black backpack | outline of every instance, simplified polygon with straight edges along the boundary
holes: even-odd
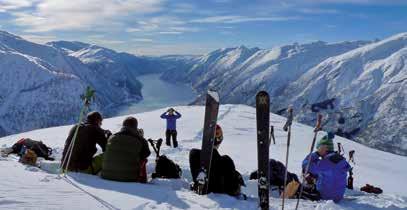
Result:
[[[284,179],[286,168],[284,164],[276,160],[272,159],[269,160],[270,180],[270,184],[274,186],[279,186],[279,187],[284,185]],[[298,182],[299,182],[299,180],[296,174],[288,172],[287,175],[287,183],[288,183],[294,180]],[[250,175],[250,179],[257,179],[257,170]]]
[[[182,171],[178,164],[168,158],[164,155],[159,155],[161,145],[163,140],[161,139],[156,140],[148,139],[148,141],[152,146],[156,154],[156,164],[155,171],[152,175],[152,178],[169,178],[176,179],[181,178],[182,174]]]
[[[28,138],[25,138],[21,139],[16,143],[12,146],[13,152],[11,153],[15,153],[19,155],[23,155],[19,152],[22,151],[23,146],[27,149],[33,150],[36,154],[38,157],[42,157],[46,159],[47,160],[55,160],[49,156],[53,155],[52,154],[52,149],[44,144],[42,141],[36,141]]]

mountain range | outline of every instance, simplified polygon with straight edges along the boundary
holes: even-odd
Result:
[[[271,111],[283,116],[290,105],[295,111],[295,120],[310,125],[314,125],[317,112],[324,114],[324,130],[329,131],[379,149],[407,156],[407,68],[406,64],[407,52],[407,33],[398,34],[382,40],[368,41],[350,41],[334,43],[328,43],[320,41],[304,44],[295,43],[283,46],[277,46],[270,49],[250,48],[243,46],[219,49],[200,56],[185,56],[175,55],[155,57],[138,56],[127,53],[123,53],[95,45],[80,42],[64,41],[51,42],[43,45],[33,43],[1,30],[0,35],[0,117],[0,135],[8,134],[38,128],[64,124],[74,122],[80,107],[79,95],[88,84],[98,91],[94,109],[101,110],[108,115],[110,111],[119,105],[142,100],[141,90],[142,86],[136,77],[151,73],[162,73],[161,79],[173,83],[189,83],[201,96],[196,99],[195,104],[202,104],[206,90],[211,89],[219,90],[222,104],[241,104],[254,105],[255,94],[260,90],[267,90],[271,96]]]

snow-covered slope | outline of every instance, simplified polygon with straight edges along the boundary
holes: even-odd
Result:
[[[406,33],[402,33],[381,41],[372,43],[359,41],[329,44],[322,42],[316,42],[302,45],[296,44],[264,50],[260,50],[256,48],[250,49],[244,47],[221,49],[203,56],[189,69],[172,73],[190,83],[201,93],[210,88],[218,89],[224,103],[248,104],[253,106],[255,94],[260,90],[266,90],[270,93],[272,102],[271,106],[274,113],[283,113],[290,104],[295,106],[297,120],[310,125],[314,124],[315,113],[318,109],[326,113],[331,113],[328,128],[334,131],[340,129],[338,134],[351,138],[370,146],[402,155],[407,155],[407,132],[406,65]],[[204,99],[203,94],[195,101],[200,104]],[[342,124],[336,123],[340,118]]]
[[[71,184],[53,174],[19,164],[12,157],[0,159],[0,172],[3,176],[0,180],[0,208],[15,209],[42,209],[46,208],[57,209],[217,209],[257,209],[257,185],[255,181],[248,181],[249,175],[257,166],[255,119],[255,108],[241,105],[222,105],[220,109],[219,120],[224,132],[224,140],[220,148],[220,153],[229,155],[235,162],[236,168],[242,173],[247,185],[243,190],[249,197],[247,201],[241,201],[227,195],[211,194],[204,196],[199,196],[189,191],[189,183],[191,179],[189,168],[188,153],[191,148],[199,148],[201,144],[204,111],[204,107],[197,106],[175,107],[184,115],[178,122],[180,148],[174,149],[163,146],[162,153],[168,156],[180,165],[183,171],[183,178],[179,180],[154,180],[149,184],[123,183],[104,180],[96,176],[71,173],[69,177]],[[367,183],[373,184],[380,187],[384,190],[384,194],[376,196],[369,195],[359,191],[346,191],[345,200],[337,204],[330,201],[311,202],[301,200],[300,209],[407,209],[407,185],[403,180],[407,180],[407,171],[405,164],[407,157],[400,156],[376,150],[343,138],[337,137],[334,142],[341,142],[346,151],[355,150],[354,180],[356,190]],[[292,129],[292,138],[288,170],[299,174],[301,161],[307,155],[313,134],[313,128],[294,122]],[[71,126],[65,126],[32,131],[6,137],[0,139],[0,144],[4,146],[11,146],[14,142],[23,137],[28,137],[40,140],[53,147],[59,157],[67,134]],[[165,122],[158,117],[165,109],[134,115],[139,119],[139,124],[144,130],[147,138],[162,138],[165,130]],[[285,118],[272,114],[270,123],[275,126],[276,145],[271,144],[270,153],[271,158],[283,161],[286,147],[286,134],[282,129]],[[125,116],[104,120],[103,128],[118,132]],[[270,209],[281,209],[281,201],[276,194],[271,192]],[[149,174],[154,170],[154,155],[152,155],[147,166]],[[286,209],[294,209],[296,200],[287,200]],[[319,133],[320,138],[325,133]]]
[[[78,113],[80,108],[80,101],[79,96],[88,84],[98,91],[98,97],[96,101],[96,107],[101,107],[103,111],[108,111],[108,107],[117,104],[133,100],[140,100],[140,87],[134,89],[118,84],[110,83],[111,79],[100,74],[89,68],[76,58],[68,55],[54,47],[32,43],[21,38],[0,30],[0,117],[0,135],[8,134],[33,129],[65,124],[74,122],[74,118],[71,113]]]
[[[138,56],[123,52],[117,52],[113,50],[99,46],[80,42],[57,41],[48,43],[46,44],[62,50],[68,54],[79,59],[91,69],[110,78],[114,81],[124,81],[128,83],[135,81],[137,76],[145,74],[159,73],[163,72],[167,69],[159,64],[161,63],[148,57]],[[136,85],[135,83],[130,85]]]
[[[277,106],[283,108],[292,103],[297,107],[310,107],[317,102],[333,100],[333,107],[328,107],[327,112],[343,117],[346,121],[343,127],[343,133],[348,134],[355,129],[361,130],[357,134],[357,139],[366,144],[386,151],[390,151],[400,154],[407,155],[407,68],[407,33],[403,33],[376,43],[370,44],[341,55],[329,58],[306,73],[294,83],[290,84],[282,95],[276,99],[281,103]],[[309,122],[310,111],[303,109],[304,113],[299,114],[299,119],[304,122]],[[337,126],[332,119],[330,127],[334,130]]]

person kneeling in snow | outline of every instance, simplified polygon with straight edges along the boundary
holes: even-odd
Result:
[[[101,177],[105,179],[129,182],[139,182],[146,183],[147,179],[146,168],[147,158],[150,154],[150,150],[147,141],[144,139],[142,130],[138,128],[138,122],[136,118],[132,117],[127,117],[123,122],[123,126],[120,131],[109,138],[103,160],[103,168],[101,172]]]
[[[223,139],[223,133],[221,127],[218,125],[216,125],[214,147],[212,155],[212,159],[211,163],[209,179],[208,193],[212,192],[215,193],[225,193],[234,196],[241,195],[241,185],[245,186],[244,182],[240,173],[236,171],[235,166],[233,161],[230,157],[226,155],[222,156],[219,154],[218,149]],[[189,154],[190,168],[193,180],[192,188],[194,191],[197,181],[197,177],[200,171],[200,158],[201,150],[197,149],[192,149]]]
[[[304,188],[302,198],[313,200],[333,200],[334,202],[338,202],[343,199],[347,183],[347,173],[351,167],[344,157],[334,151],[333,139],[335,135],[333,133],[329,133],[325,136],[317,143],[317,151],[311,154],[310,162],[308,172],[305,176],[306,183],[304,183]],[[302,162],[303,173],[305,171],[309,161],[309,155]]]
[[[101,127],[103,119],[102,115],[98,112],[92,112],[87,115],[86,122],[75,126],[70,130],[68,138],[66,140],[61,163],[62,168],[70,171],[86,173],[91,174],[96,174],[102,169],[102,164],[103,154],[100,154],[94,157],[97,151],[96,145],[98,144],[104,152],[107,141],[107,139],[111,134],[111,132],[107,130],[103,130]],[[79,126],[78,132],[72,149],[70,149],[72,140],[76,130],[77,126]],[[69,163],[68,167],[65,166]]]

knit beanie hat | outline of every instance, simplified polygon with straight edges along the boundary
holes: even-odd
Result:
[[[214,144],[215,146],[221,144],[223,140],[223,132],[221,127],[217,124],[215,130],[215,139]]]
[[[321,145],[325,145],[328,146],[328,150],[330,151],[334,151],[334,147],[333,140],[334,135],[327,134],[329,135],[326,135],[320,139],[316,146],[316,147],[318,150]]]

